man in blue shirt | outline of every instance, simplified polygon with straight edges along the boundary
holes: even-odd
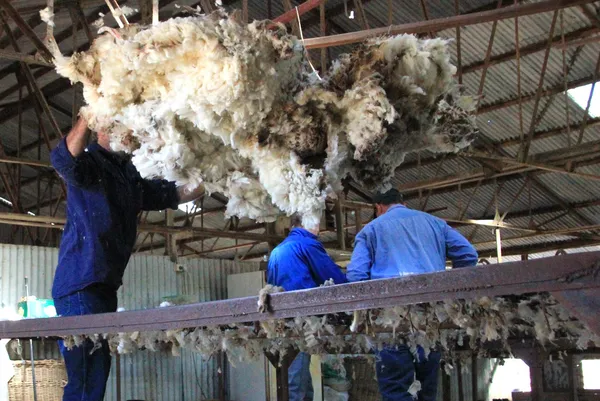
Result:
[[[190,192],[177,188],[174,183],[161,180],[146,180],[141,177],[127,156],[110,151],[108,134],[98,132],[98,141],[87,146],[89,138],[86,121],[80,118],[67,137],[61,141],[51,154],[52,164],[67,185],[67,219],[62,238],[52,292],[58,314],[62,316],[73,316],[117,311],[117,292],[136,240],[137,230],[137,215],[142,210],[176,209],[178,204],[194,200],[203,193],[203,188]],[[68,351],[61,340],[59,344],[64,358],[68,376],[68,383],[64,390],[63,401],[99,401],[103,400],[111,362],[110,352],[105,341],[98,350],[89,341]]]
[[[267,283],[282,287],[287,291],[293,291],[314,288],[319,286],[329,279],[333,279],[335,284],[341,284],[347,282],[346,278],[339,268],[329,256],[321,243],[317,240],[318,229],[306,229],[301,226],[301,219],[297,216],[292,216],[292,230],[287,238],[283,241],[271,252],[267,269]],[[299,353],[288,369],[289,401],[313,401],[313,390],[310,372],[310,355],[305,353]]]
[[[356,237],[351,261],[347,269],[347,279],[352,282],[366,280],[387,278],[444,271],[446,259],[450,259],[454,268],[475,266],[478,259],[477,251],[461,234],[446,224],[443,220],[423,212],[409,209],[403,205],[403,197],[397,190],[393,189],[383,194],[379,192],[374,198],[378,217],[364,227]],[[422,389],[418,394],[419,401],[432,401],[436,399],[438,373],[441,354],[433,350],[426,359],[423,348],[418,348],[418,358],[414,358],[407,346],[398,346],[377,352],[377,373],[380,391],[384,401],[410,401],[414,398],[407,392],[415,378],[421,382]]]

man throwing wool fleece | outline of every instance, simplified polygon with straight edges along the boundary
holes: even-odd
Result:
[[[378,193],[374,198],[378,217],[364,227],[356,237],[351,261],[347,268],[347,277],[350,282],[374,279],[390,278],[415,274],[430,273],[445,270],[446,257],[451,260],[454,268],[475,266],[478,259],[477,252],[465,237],[449,226],[443,220],[423,212],[409,209],[403,204],[403,197],[397,190],[393,189],[385,193]],[[407,346],[402,345],[377,352],[376,368],[380,391],[384,401],[411,401],[414,397],[407,391],[416,379],[421,382],[421,390],[418,394],[419,401],[436,401],[438,372],[441,354],[432,350],[426,359],[422,348],[418,347],[418,355],[414,357]]]
[[[293,216],[291,224],[292,228],[287,238],[278,245],[271,253],[267,269],[267,282],[272,285],[282,287],[287,291],[291,291],[314,288],[319,286],[329,279],[333,279],[335,284],[341,284],[347,282],[346,278],[339,268],[328,255],[323,246],[317,239],[318,229],[306,229],[302,227],[300,216]],[[313,401],[313,390],[310,372],[310,355],[305,353],[299,353],[289,367],[288,374],[289,401]]]
[[[122,278],[136,240],[137,216],[141,210],[162,210],[168,208],[177,209],[179,203],[190,202],[204,193],[203,187],[191,193],[177,187],[171,181],[142,179],[128,156],[110,151],[108,134],[98,132],[98,141],[87,146],[89,138],[86,121],[80,118],[67,137],[61,141],[51,154],[51,161],[57,172],[67,184],[67,219],[60,247],[59,260],[53,284],[52,294],[58,314],[62,316],[71,316],[115,312],[117,308],[117,291],[122,283]],[[69,351],[60,340],[59,345],[65,361],[69,381],[64,390],[63,401],[103,401],[111,363],[111,358],[107,343],[103,343],[101,348],[93,350],[93,344],[89,341]]]

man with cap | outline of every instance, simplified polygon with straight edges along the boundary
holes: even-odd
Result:
[[[408,209],[404,204],[402,194],[394,188],[384,193],[377,193],[374,198],[378,217],[365,226],[356,237],[351,261],[347,268],[347,277],[350,282],[397,277],[441,271],[445,271],[446,259],[450,259],[454,268],[475,266],[478,260],[477,252],[467,239],[441,219],[420,211]],[[377,373],[380,391],[384,401],[408,401],[413,399],[408,390],[415,380],[420,380],[422,390],[417,394],[420,401],[436,401],[437,382],[440,359],[440,352],[431,351],[426,359],[424,349],[419,347],[416,357],[410,351],[408,347],[402,345],[377,352]]]

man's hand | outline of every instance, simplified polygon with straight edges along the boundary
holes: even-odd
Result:
[[[70,154],[74,157],[76,157],[82,154],[87,144],[89,137],[89,130],[87,129],[88,123],[83,117],[79,117],[79,118],[75,125],[73,126],[66,139],[66,144]]]
[[[201,185],[194,190],[190,191],[183,187],[178,187],[177,190],[179,196],[179,200],[180,204],[181,204],[193,201],[204,195],[205,189],[203,185]]]

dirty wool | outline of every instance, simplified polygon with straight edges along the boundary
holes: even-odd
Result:
[[[122,29],[100,28],[100,35],[87,51],[67,57],[54,48],[56,70],[59,74],[83,85],[86,104],[81,111],[93,130],[110,132],[112,149],[132,154],[133,162],[144,177],[159,177],[174,181],[191,189],[203,184],[208,192],[219,192],[228,196],[227,214],[271,222],[280,214],[300,213],[306,226],[317,226],[327,197],[333,197],[341,188],[341,180],[349,176],[368,189],[388,189],[394,171],[408,153],[417,151],[454,152],[468,145],[476,134],[473,98],[461,95],[453,77],[456,69],[449,61],[447,41],[439,38],[421,39],[408,35],[372,39],[358,47],[353,53],[341,56],[321,78],[311,71],[302,41],[286,33],[285,26],[263,21],[242,23],[237,15],[218,11],[212,14],[173,18],[152,26],[129,25]]]
[[[126,354],[142,349],[156,351],[169,349],[175,355],[179,355],[181,348],[198,353],[207,358],[223,350],[232,363],[258,358],[266,351],[283,355],[291,349],[295,349],[312,354],[343,353],[364,354],[383,347],[401,344],[408,346],[418,359],[417,346],[424,347],[426,358],[433,347],[441,350],[447,361],[457,358],[457,350],[471,349],[485,356],[491,350],[505,356],[511,354],[509,338],[514,337],[531,339],[550,349],[555,341],[562,340],[572,341],[579,350],[600,344],[600,338],[592,333],[584,324],[570,316],[568,312],[547,293],[525,297],[482,298],[475,300],[450,300],[441,302],[367,310],[359,314],[348,313],[333,315],[298,317],[294,319],[266,320],[257,325],[251,323],[145,332],[99,334],[92,336],[69,336],[64,340],[67,347],[77,346],[87,339],[94,341],[107,340],[112,352]]]

